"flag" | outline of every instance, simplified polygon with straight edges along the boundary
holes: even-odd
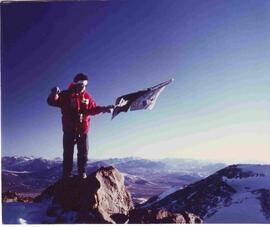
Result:
[[[148,109],[150,110],[154,108],[157,99],[161,92],[165,89],[166,85],[170,84],[173,80],[174,79],[169,80],[152,87],[132,93],[118,97],[115,103],[115,107],[113,111],[112,118],[112,119],[117,116],[120,112],[127,112],[128,110],[132,111],[144,109]]]

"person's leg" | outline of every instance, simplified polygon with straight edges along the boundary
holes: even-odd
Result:
[[[75,137],[73,133],[68,133],[64,132],[63,139],[63,146],[64,150],[63,155],[63,178],[71,176],[71,172],[73,167],[73,157],[75,141]]]
[[[77,158],[78,164],[78,172],[79,176],[85,178],[86,176],[86,166],[88,158],[88,148],[89,150],[88,142],[88,138],[87,134],[83,134],[77,137],[77,144],[78,154]]]

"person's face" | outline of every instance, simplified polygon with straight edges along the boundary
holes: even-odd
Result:
[[[83,83],[79,83],[75,85],[75,89],[77,93],[81,93],[85,91],[86,89],[86,85],[83,84]]]

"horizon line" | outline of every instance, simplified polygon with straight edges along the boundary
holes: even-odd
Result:
[[[261,161],[255,160],[257,161],[249,160],[244,160],[240,162],[239,160],[233,161],[224,160],[202,159],[189,158],[179,157],[172,157],[154,158],[152,159],[144,157],[138,156],[124,156],[122,157],[112,157],[94,158],[90,158],[89,157],[88,162],[93,161],[99,161],[113,159],[124,159],[128,158],[133,159],[140,159],[154,161],[163,161],[167,159],[171,159],[191,161],[204,162],[216,164],[228,164],[226,165],[235,164],[269,164],[270,166],[270,161]],[[64,159],[60,157],[55,157],[49,158],[40,156],[30,155],[29,156],[25,155],[1,155],[1,158],[9,157],[26,158],[40,159],[51,160],[51,161],[54,160],[58,159],[62,161]],[[77,158],[75,155],[74,160],[77,160]]]

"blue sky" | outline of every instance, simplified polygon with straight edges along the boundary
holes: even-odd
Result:
[[[118,96],[152,86],[174,76],[175,82],[164,90],[152,111],[137,111],[121,114],[111,121],[109,113],[93,117],[89,136],[90,146],[89,158],[102,158],[136,156],[148,158],[178,157],[235,162],[270,162],[270,92],[269,88],[270,78],[270,1],[212,0],[207,1],[191,0],[148,0],[144,1],[115,1],[19,3],[1,4],[2,30],[2,95],[2,155],[32,155],[50,158],[62,156],[62,135],[60,110],[47,106],[46,99],[51,87],[58,85],[62,90],[66,89],[76,73],[82,72],[90,76],[88,90],[99,105],[113,104]]]

